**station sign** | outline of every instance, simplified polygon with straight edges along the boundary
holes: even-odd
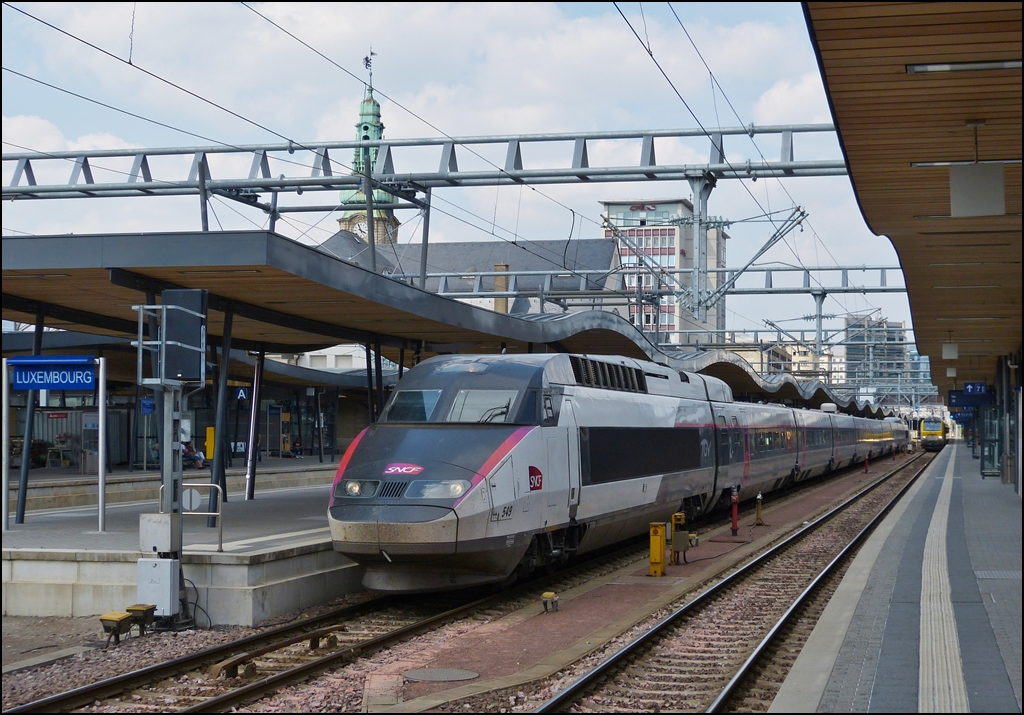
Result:
[[[966,395],[980,395],[987,394],[987,384],[984,382],[965,382],[963,385],[963,393]]]
[[[141,415],[147,415],[154,414],[155,410],[155,402],[153,398],[147,397],[142,397],[139,402],[139,410]]]
[[[959,423],[965,423],[969,422],[975,418],[975,414],[972,410],[971,412],[963,412],[951,413],[951,418],[955,421]]]
[[[60,390],[91,391],[95,390],[95,358],[89,355],[54,355],[50,356],[23,356],[9,358],[7,362],[12,368],[12,389],[17,390]]]
[[[948,405],[951,407],[964,407],[981,406],[991,404],[991,394],[986,392],[981,394],[973,393],[968,394],[963,390],[950,390],[948,393]]]

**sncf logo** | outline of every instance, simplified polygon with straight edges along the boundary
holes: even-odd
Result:
[[[418,475],[423,471],[424,467],[415,464],[399,463],[392,463],[387,465],[382,475],[401,475],[405,476]]]
[[[529,468],[529,483],[531,491],[540,490],[543,488],[543,474],[537,467],[531,466]]]

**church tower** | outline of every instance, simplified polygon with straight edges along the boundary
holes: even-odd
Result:
[[[400,221],[394,216],[394,209],[388,206],[398,202],[392,195],[380,190],[373,190],[374,238],[376,244],[396,243]],[[351,232],[364,239],[368,237],[368,226],[365,193],[361,190],[343,190],[340,195],[340,202],[344,207],[339,223],[339,229]],[[381,120],[380,105],[373,96],[372,69],[364,98],[361,103],[359,121],[356,125],[356,140],[382,140],[385,128]],[[362,175],[364,171],[364,156],[362,148],[357,147],[354,151],[352,163],[353,175]],[[371,170],[376,161],[379,148],[374,146],[369,152]],[[363,61],[366,66],[370,70],[370,56]]]

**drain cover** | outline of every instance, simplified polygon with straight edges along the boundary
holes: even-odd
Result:
[[[468,670],[448,668],[423,668],[404,672],[404,677],[410,680],[418,681],[437,682],[446,682],[470,680],[477,678],[480,674]]]

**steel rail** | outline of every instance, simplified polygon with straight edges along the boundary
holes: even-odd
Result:
[[[838,566],[846,556],[866,538],[879,522],[905,494],[927,467],[931,464],[932,460],[928,460],[918,472],[900,490],[812,581],[801,593],[786,610],[740,667],[734,676],[704,712],[721,712],[728,700],[760,659],[781,630],[809,597]],[[914,462],[925,453],[921,453],[918,457],[893,472],[892,476]]]
[[[449,620],[507,598],[508,594],[495,594],[449,610],[339,650],[303,664],[261,679],[178,711],[186,713],[199,712],[217,712],[251,700],[255,700],[287,684],[305,679],[315,673],[336,663],[347,661],[364,653],[374,651],[439,625]]]
[[[319,627],[332,620],[360,615],[401,600],[401,596],[388,595],[280,627],[195,653],[117,676],[5,710],[4,713],[56,712],[69,710],[122,693],[130,689],[164,679],[214,663],[235,667],[276,649],[313,637],[323,638],[332,630],[331,626]],[[595,561],[618,559],[637,549],[634,544],[609,551],[601,550],[550,576],[530,579],[508,590],[488,596],[339,650],[299,667],[255,681],[242,688],[205,701],[181,712],[210,711],[265,694],[285,683],[303,679],[316,670],[338,660],[381,647],[392,640],[399,640],[466,612],[486,607],[492,603],[519,598],[550,580],[575,576],[593,566]]]
[[[821,526],[922,457],[923,452],[847,499],[828,512],[822,515],[717,583],[661,620],[645,633],[618,651],[536,709],[536,713],[558,712],[560,708],[572,702],[592,685],[599,681],[645,647],[649,643],[657,640],[670,625],[699,608],[718,594],[737,584],[750,573],[766,563],[773,557]],[[883,509],[885,513],[916,479],[920,474],[923,468],[910,481]]]
[[[47,713],[76,708],[144,684],[176,675],[181,672],[191,670],[211,661],[221,660],[245,648],[272,641],[282,636],[286,638],[294,636],[304,629],[316,628],[332,620],[360,615],[395,600],[393,596],[383,596],[363,603],[334,610],[330,612],[273,628],[241,639],[149,666],[5,710],[4,713]]]
[[[471,612],[495,604],[520,598],[546,582],[568,577],[592,567],[595,561],[618,559],[636,550],[636,546],[631,545],[608,552],[602,551],[553,575],[530,579],[507,591],[490,595],[353,645],[348,646],[320,658],[253,682],[230,692],[208,699],[184,709],[178,712],[215,712],[257,699],[287,684],[309,678],[314,673],[367,652],[374,651]]]

